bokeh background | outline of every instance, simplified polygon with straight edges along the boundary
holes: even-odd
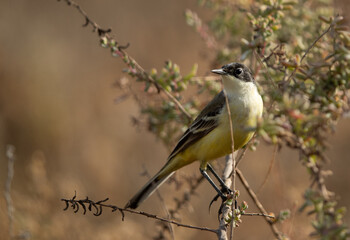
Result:
[[[0,6],[0,187],[3,191],[7,175],[6,144],[13,144],[16,148],[15,172],[11,193],[15,209],[14,216],[14,235],[29,239],[148,239],[158,235],[159,227],[156,221],[140,216],[127,214],[123,222],[119,214],[106,211],[99,217],[63,211],[64,203],[59,199],[73,197],[75,189],[79,199],[88,196],[92,199],[99,200],[109,197],[111,203],[122,207],[132,195],[143,185],[147,178],[141,175],[145,168],[151,173],[156,172],[163,164],[169,152],[166,147],[145,129],[135,127],[130,119],[139,114],[139,109],[131,98],[119,103],[113,101],[123,93],[114,86],[114,82],[124,76],[122,72],[124,66],[121,60],[112,57],[108,51],[100,47],[96,35],[92,33],[90,28],[81,28],[84,20],[75,9],[62,2],[42,0],[31,1],[19,0],[1,0]],[[196,1],[164,1],[160,0],[138,1],[87,0],[79,2],[89,15],[103,27],[111,27],[120,43],[131,43],[128,51],[145,69],[160,68],[168,58],[177,63],[184,72],[188,72],[195,61],[199,64],[199,75],[208,75],[214,55],[200,38],[185,22],[184,9],[194,10],[204,17],[210,16],[210,12],[197,6]],[[293,216],[278,227],[293,239],[304,239],[311,230],[309,223],[312,219],[297,211],[303,201],[302,194],[309,184],[308,173],[299,165],[297,152],[285,150],[277,154],[270,176],[259,196],[267,210],[278,213],[282,209],[290,208]],[[349,174],[350,158],[350,119],[340,120],[335,134],[329,135],[329,148],[328,155],[331,160],[326,167],[334,172],[327,180],[330,190],[336,192],[340,205],[350,208]],[[215,193],[209,184],[203,183],[190,203],[179,214],[182,222],[200,226],[217,227],[216,203],[208,213],[208,205]],[[273,148],[261,143],[257,152],[248,152],[240,167],[245,174],[252,188],[257,190],[264,180],[273,155]],[[244,217],[243,222],[235,233],[236,239],[272,239],[273,235],[264,220],[258,217]],[[176,239],[216,239],[216,236],[203,232],[174,227]],[[2,194],[0,198],[0,239],[8,239],[8,220],[6,204]],[[186,186],[177,191],[172,184],[165,184],[160,191],[170,207],[175,205],[174,196],[182,196]],[[161,216],[165,215],[155,195],[142,205],[141,209]],[[177,177],[198,174],[198,166],[194,165],[178,172]],[[349,11],[348,0],[339,0],[334,3],[345,16]],[[241,192],[240,200],[247,200],[251,212],[257,211],[241,185],[237,185]],[[350,224],[350,214],[346,214],[346,223]]]

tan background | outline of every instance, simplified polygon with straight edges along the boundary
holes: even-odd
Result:
[[[15,208],[14,221],[16,235],[30,235],[32,239],[138,239],[156,236],[159,228],[154,220],[127,214],[123,223],[119,214],[106,212],[99,217],[62,211],[64,205],[59,198],[71,198],[76,189],[79,198],[89,197],[98,201],[110,196],[110,202],[122,207],[132,194],[140,188],[146,179],[140,175],[144,165],[151,174],[157,171],[165,161],[168,151],[154,136],[143,129],[135,129],[130,118],[137,115],[139,109],[131,99],[119,104],[113,102],[122,93],[112,85],[122,74],[123,65],[120,59],[113,58],[107,50],[98,46],[98,39],[91,29],[81,27],[84,21],[77,11],[62,2],[52,1],[1,0],[0,8],[0,186],[4,186],[7,174],[7,161],[5,157],[5,144],[13,144],[17,149],[12,194]],[[111,27],[121,44],[130,42],[129,52],[144,68],[161,67],[166,59],[170,59],[179,64],[184,73],[189,71],[194,62],[199,63],[199,75],[207,75],[213,55],[193,30],[185,24],[184,10],[188,8],[204,15],[210,14],[208,10],[199,9],[194,1],[135,1],[88,0],[79,2],[89,15],[104,27]],[[294,239],[302,239],[310,230],[308,219],[297,211],[302,202],[302,193],[309,183],[308,175],[298,162],[296,152],[284,151],[277,155],[272,174],[259,196],[267,209],[272,212],[287,208],[292,210],[292,219],[278,227]],[[327,179],[328,188],[337,193],[340,205],[350,207],[350,195],[349,191],[350,119],[345,119],[340,122],[335,135],[330,136],[330,149],[328,155],[332,160],[326,167],[334,171],[334,175]],[[190,206],[180,212],[182,223],[217,228],[216,203],[210,214],[207,209],[214,192],[208,184],[204,182],[199,189]],[[241,166],[253,189],[258,189],[264,178],[272,157],[273,148],[261,145],[256,153],[249,152]],[[272,239],[272,234],[263,219],[255,217],[246,217],[236,233],[236,239]],[[216,239],[215,235],[202,232],[174,227],[176,239]],[[8,223],[5,201],[0,197],[0,239],[7,239]],[[173,196],[182,196],[184,188],[177,192],[172,185],[165,185],[160,189],[170,207],[174,205]],[[164,216],[156,197],[152,196],[140,209]],[[242,194],[240,199],[248,202],[251,212],[256,210],[243,188],[239,185]],[[198,173],[198,165],[187,167],[177,175]],[[346,6],[346,0],[336,3],[340,6]],[[350,224],[350,213],[344,218]]]

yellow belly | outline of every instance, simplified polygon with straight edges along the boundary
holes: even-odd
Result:
[[[200,161],[201,168],[206,168],[207,162],[218,158],[226,155],[232,152],[231,137],[229,127],[225,124],[229,124],[229,121],[227,119],[227,123],[220,124],[217,128],[212,131],[207,135],[191,146],[186,149],[185,151],[178,154],[168,163],[163,174],[168,173],[167,168],[170,172],[176,170],[195,161]],[[250,140],[254,133],[253,131],[249,131],[242,129],[236,129],[234,132],[234,141],[235,151],[241,148]]]
[[[201,165],[207,162],[212,160],[226,155],[232,152],[232,147],[231,134],[229,128],[221,125],[215,129],[196,143],[191,146],[187,149],[181,154],[182,159],[188,164],[196,160],[201,161]],[[253,135],[253,131],[247,131],[235,129],[234,134],[234,147],[236,151],[241,148],[250,140]]]

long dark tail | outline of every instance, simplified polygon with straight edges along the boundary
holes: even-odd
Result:
[[[136,209],[139,205],[140,204],[145,200],[163,183],[175,172],[172,172],[166,175],[162,174],[161,175],[162,171],[160,171],[149,181],[143,186],[141,190],[140,190],[135,194],[131,200],[129,200],[125,207],[126,208]]]

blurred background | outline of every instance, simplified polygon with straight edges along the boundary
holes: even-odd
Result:
[[[159,227],[156,221],[141,216],[126,214],[124,222],[119,214],[106,211],[100,216],[62,211],[65,206],[60,198],[71,198],[77,191],[77,198],[100,200],[109,197],[110,203],[122,207],[137,190],[147,181],[147,177],[141,175],[145,167],[151,175],[163,165],[169,152],[166,147],[145,129],[133,126],[131,118],[138,115],[139,109],[131,98],[119,103],[113,101],[123,93],[112,84],[123,76],[124,65],[120,59],[113,58],[107,50],[100,47],[96,34],[91,33],[91,29],[80,27],[85,21],[77,11],[63,2],[49,1],[1,0],[0,5],[0,187],[4,189],[7,173],[6,144],[13,144],[16,148],[15,173],[11,191],[14,207],[14,234],[29,239],[150,239],[158,235]],[[209,74],[214,55],[196,33],[185,23],[184,12],[187,8],[197,12],[201,17],[210,16],[209,10],[198,7],[195,1],[137,1],[87,0],[79,2],[91,18],[105,28],[111,27],[120,44],[131,43],[127,50],[146,70],[152,67],[161,68],[166,60],[170,59],[179,64],[183,72],[188,72],[195,61],[199,64],[198,76]],[[309,183],[308,175],[298,162],[298,153],[285,150],[276,155],[271,174],[259,195],[266,209],[277,214],[282,209],[291,209],[291,218],[278,227],[293,239],[304,239],[311,230],[309,217],[297,211],[303,202],[303,193]],[[350,207],[349,176],[350,134],[350,118],[340,120],[335,134],[329,136],[329,148],[328,155],[331,160],[325,167],[333,171],[333,175],[326,179],[330,190],[335,192],[341,206]],[[209,214],[208,205],[215,193],[208,183],[203,183],[190,203],[179,213],[182,223],[217,228],[217,202]],[[269,168],[273,154],[274,148],[261,144],[256,152],[249,151],[240,166],[253,189],[259,189]],[[235,233],[236,239],[274,239],[264,219],[257,217],[243,217],[243,222]],[[175,239],[216,239],[216,236],[203,232],[174,227]],[[0,196],[0,239],[8,239],[9,224],[5,199]],[[172,184],[164,184],[160,191],[170,207],[175,205],[174,196],[180,197],[186,190],[186,186],[177,191]],[[152,214],[165,215],[155,194],[139,208]],[[198,174],[198,165],[194,164],[177,173],[177,177]],[[257,211],[241,185],[237,185],[241,192],[240,201],[244,200],[248,202],[250,212]],[[339,0],[334,3],[341,13],[349,13],[348,0]],[[350,224],[350,213],[344,219]]]

